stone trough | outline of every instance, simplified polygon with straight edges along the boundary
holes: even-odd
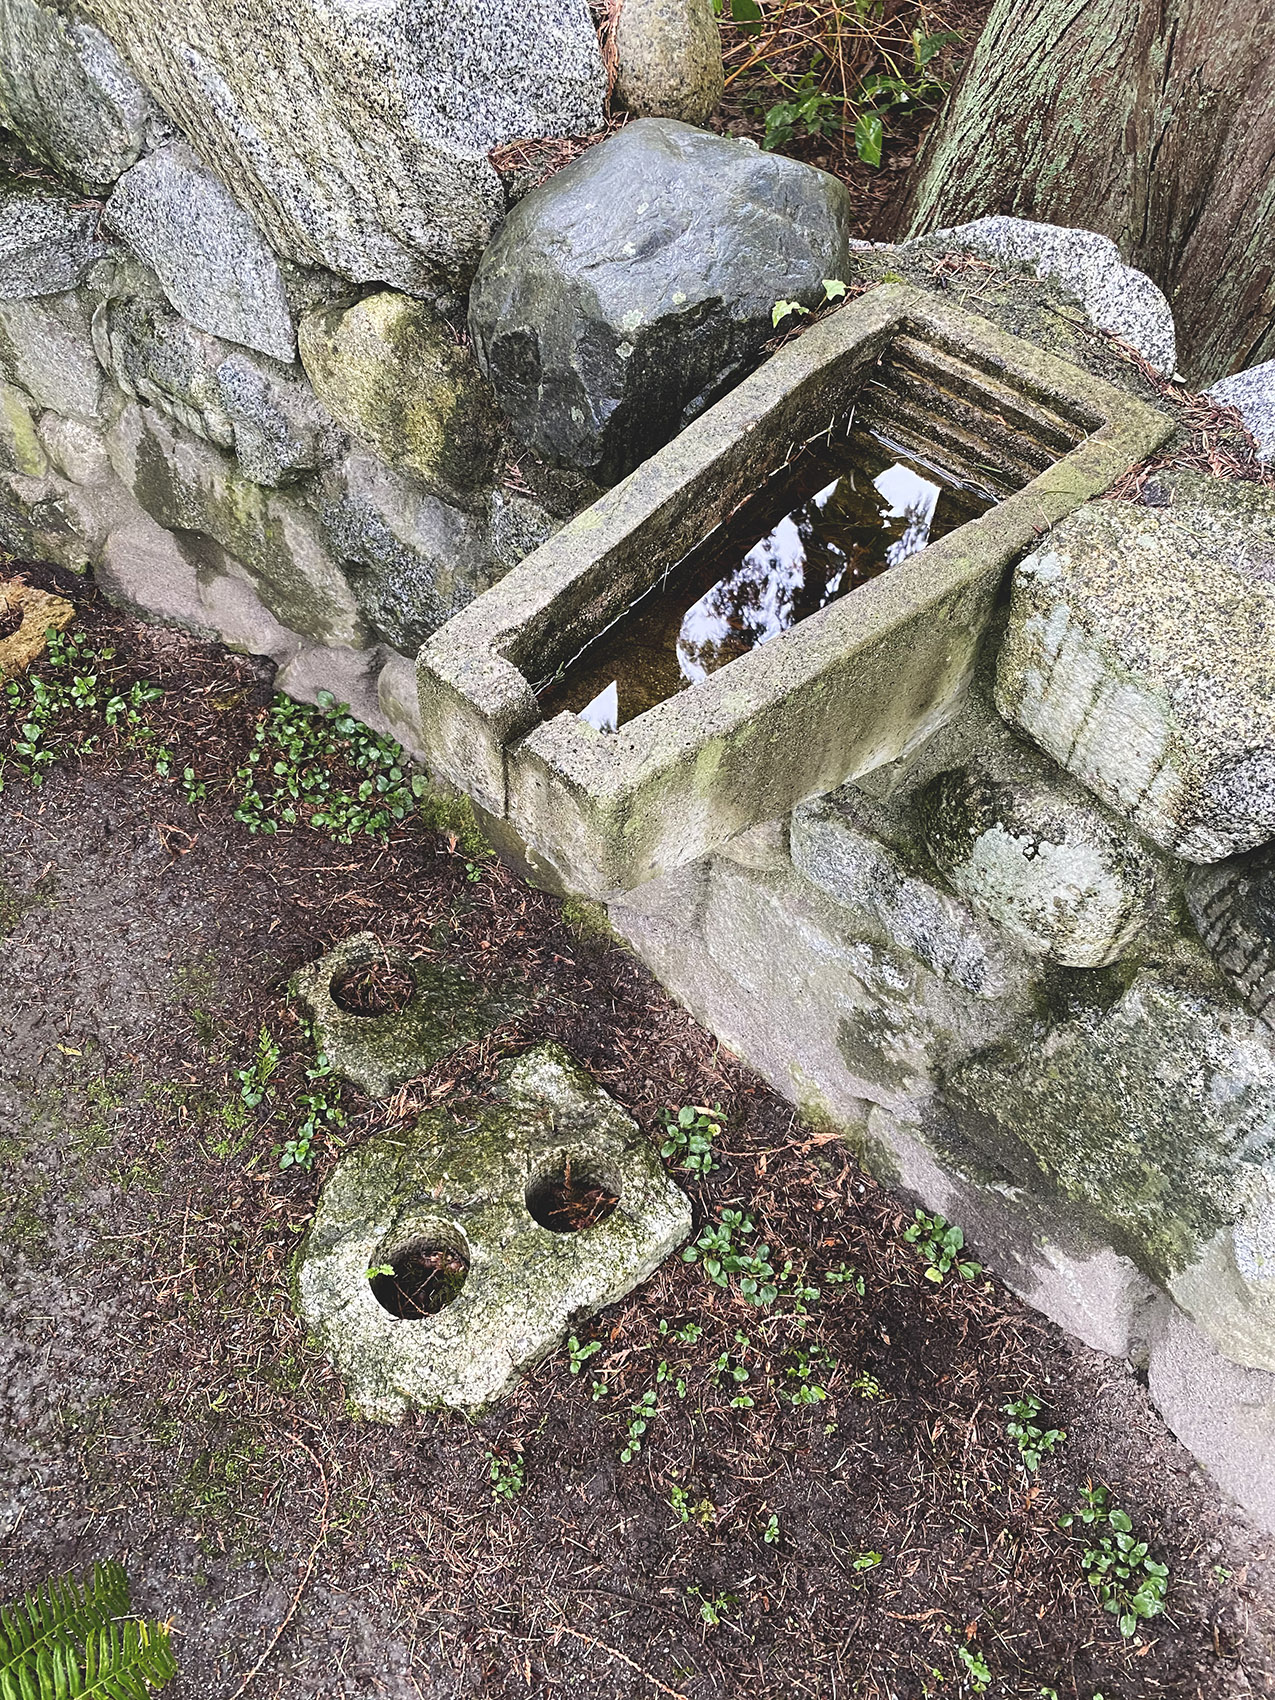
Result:
[[[908,752],[951,715],[972,673],[1007,569],[1043,531],[1104,490],[1163,441],[1172,427],[1163,415],[1099,379],[915,289],[886,282],[836,312],[788,346],[428,640],[418,662],[422,726],[433,764],[511,832],[539,883],[607,899],[701,856],[737,834]],[[566,711],[547,719],[536,692],[664,578],[807,444],[849,429],[850,421],[997,504],[861,587],[609,733]]]
[[[528,1051],[507,1071],[498,1104],[430,1112],[410,1134],[374,1138],[343,1159],[326,1185],[297,1273],[297,1301],[303,1317],[342,1371],[352,1404],[366,1417],[393,1423],[413,1408],[481,1409],[508,1393],[524,1370],[552,1350],[575,1323],[625,1296],[683,1243],[692,1228],[689,1201],[665,1175],[654,1148],[631,1119],[555,1044]],[[439,1270],[431,1289],[412,1286],[409,1275],[432,1259]],[[586,1207],[574,1216],[566,1205],[573,1179]]]

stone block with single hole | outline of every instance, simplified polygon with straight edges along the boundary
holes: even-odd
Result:
[[[289,989],[311,1012],[318,1049],[326,1055],[336,1073],[354,1083],[371,1097],[387,1096],[410,1079],[423,1075],[441,1059],[479,1039],[518,1012],[517,1000],[493,996],[482,984],[450,968],[418,959],[383,945],[373,934],[353,935],[295,974]]]
[[[885,283],[835,312],[786,347],[426,641],[418,662],[424,739],[431,765],[519,835],[541,880],[601,898],[628,890],[913,748],[951,715],[968,685],[1007,568],[1047,529],[1144,458],[1171,430],[1165,416],[1094,377],[920,291]],[[829,538],[847,491],[861,504],[836,534],[844,562],[824,561],[818,582],[791,563],[810,538]],[[606,718],[607,679],[595,674],[593,703],[578,703],[571,684],[608,644],[617,652],[618,714]],[[737,567],[701,593],[699,576],[724,536]],[[853,537],[865,529],[876,538],[870,575],[859,581]],[[753,548],[733,536],[754,501],[766,508]],[[660,677],[637,676],[649,627]],[[842,478],[840,456],[879,457]],[[936,536],[936,503],[949,503],[951,528]],[[864,496],[876,525],[860,524]]]
[[[303,1318],[341,1371],[351,1402],[364,1417],[393,1423],[415,1408],[481,1409],[509,1393],[524,1371],[552,1350],[581,1319],[619,1300],[646,1278],[686,1240],[691,1228],[690,1202],[666,1176],[655,1148],[628,1115],[558,1046],[544,1043],[507,1068],[496,1101],[430,1111],[410,1133],[376,1137],[341,1160],[325,1187],[296,1274],[296,1299]]]

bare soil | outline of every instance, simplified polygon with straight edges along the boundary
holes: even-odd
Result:
[[[235,820],[227,784],[272,693],[259,664],[119,616],[80,589],[77,627],[165,693],[145,713],[207,790],[197,803],[110,737],[58,765],[38,791],[7,767],[0,816],[0,1597],[103,1555],[125,1560],[139,1608],[173,1616],[182,1674],[167,1691],[177,1700],[575,1695],[580,1700],[960,1695],[976,1692],[958,1650],[984,1658],[995,1696],[1184,1700],[1275,1693],[1275,1539],[1257,1535],[1164,1429],[1132,1371],[1074,1345],[984,1275],[932,1284],[902,1233],[912,1208],[868,1177],[692,1022],[625,951],[451,837],[408,820],[387,839],[338,844],[301,824],[266,838]],[[379,1104],[344,1090],[346,1148],[431,1106],[486,1094],[500,1062],[546,1036],[562,1042],[658,1140],[664,1106],[723,1105],[720,1165],[702,1181],[681,1171],[700,1225],[742,1208],[821,1290],[805,1319],[788,1302],[757,1310],[680,1259],[579,1334],[601,1348],[576,1365],[558,1351],[503,1406],[477,1421],[431,1414],[390,1430],[351,1418],[338,1380],[293,1317],[287,1272],[339,1147],[321,1141],[314,1170],[280,1168],[276,1149],[295,1129],[312,1052],[284,988],[294,969],[352,932],[373,931],[388,947],[523,989],[528,1015]],[[1106,1483],[1172,1571],[1168,1613],[1125,1642],[1081,1575],[1078,1541],[1056,1523],[1090,1481]],[[1024,1472],[999,1408],[1030,1388],[1068,1438],[1033,1478]],[[247,1110],[238,1087],[265,1025],[283,1053],[260,1106]],[[636,1404],[654,1392],[656,1411],[631,1462],[620,1461]],[[20,734],[0,708],[0,754]]]

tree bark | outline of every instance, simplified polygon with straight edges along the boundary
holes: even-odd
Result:
[[[1095,230],[1115,240],[1125,260],[1148,273],[1168,295],[1179,331],[1179,366],[1192,381],[1206,382],[1275,356],[1275,7],[1270,0],[996,0],[966,71],[918,160],[909,197],[897,227],[916,234],[994,213]]]

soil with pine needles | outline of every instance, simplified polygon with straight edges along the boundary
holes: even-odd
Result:
[[[833,1137],[815,1132],[673,1003],[626,951],[454,838],[409,819],[386,836],[339,844],[301,823],[264,837],[235,819],[229,784],[272,697],[268,668],[175,633],[130,622],[76,585],[77,632],[163,692],[143,712],[206,792],[193,804],[122,737],[69,752],[36,790],[9,763],[0,800],[0,1389],[0,1597],[107,1555],[128,1565],[137,1609],[172,1617],[181,1669],[172,1700],[573,1696],[580,1700],[963,1695],[982,1692],[961,1651],[985,1662],[994,1696],[1188,1700],[1275,1692],[1275,1539],[1256,1534],[1163,1428],[1134,1372],[1072,1343],[983,1274],[933,1283],[903,1232],[913,1208],[862,1172]],[[499,1064],[544,1037],[560,1041],[659,1140],[664,1106],[722,1105],[719,1166],[702,1179],[677,1170],[702,1226],[742,1207],[821,1292],[804,1319],[785,1301],[759,1311],[679,1258],[580,1332],[579,1374],[561,1349],[483,1419],[424,1414],[391,1429],[353,1419],[331,1366],[308,1345],[289,1303],[289,1266],[339,1151],[432,1107],[488,1094]],[[285,990],[291,972],[347,934],[369,930],[391,948],[520,988],[529,1014],[380,1103],[344,1089],[345,1128],[318,1141],[314,1169],[280,1168],[277,1149],[295,1131],[313,1052]],[[1090,1482],[1104,1483],[1171,1571],[1167,1613],[1124,1641],[1083,1578],[1078,1539],[1057,1524]],[[1024,1471],[1000,1407],[1030,1389],[1067,1439],[1033,1476]],[[282,1052],[261,1104],[246,1109],[236,1071],[250,1067],[264,1025]],[[656,1410],[631,1462],[621,1461],[634,1405],[653,1392]],[[24,734],[0,708],[0,754]],[[34,568],[34,581],[68,590],[66,576]]]

